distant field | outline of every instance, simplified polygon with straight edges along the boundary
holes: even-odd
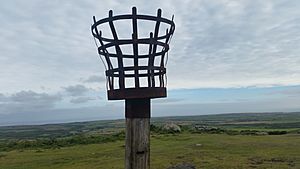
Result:
[[[165,123],[175,123],[181,125],[200,125],[211,126],[229,129],[235,129],[239,130],[244,129],[262,129],[266,130],[283,129],[287,130],[300,129],[300,112],[296,112],[292,113],[238,113],[230,114],[208,115],[191,116],[171,117],[157,117],[151,119],[151,123],[157,125],[161,125]],[[59,124],[34,125],[18,126],[6,126],[0,127],[0,140],[11,139],[23,139],[50,138],[64,137],[76,135],[81,133],[88,134],[99,134],[112,133],[118,131],[123,130],[125,126],[124,124],[124,120],[106,120],[104,121],[98,121],[82,122]]]
[[[165,169],[169,166],[184,162],[192,163],[196,165],[198,169],[300,169],[300,113],[241,113],[237,114],[231,114],[196,116],[151,118],[151,169]],[[124,169],[124,120],[111,120],[109,121],[99,121],[31,126],[12,126],[0,127],[0,169]],[[174,123],[181,127],[181,133],[165,132],[161,126],[167,123]]]
[[[258,136],[232,136],[221,134],[179,134],[177,135],[156,135],[151,138],[151,168],[156,169],[166,169],[169,165],[185,162],[190,162],[196,165],[200,169],[257,169],[300,169],[300,135]],[[124,150],[124,141],[117,141],[117,142],[98,144],[82,145],[62,148],[60,149],[49,149],[17,150],[9,152],[0,152],[0,168],[3,169],[122,169],[124,165]]]

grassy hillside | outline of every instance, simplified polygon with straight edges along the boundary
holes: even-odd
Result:
[[[184,162],[193,163],[199,168],[212,169],[290,169],[300,169],[300,113],[241,113],[239,114],[231,114],[196,116],[152,118],[151,133],[151,168],[156,169],[165,169],[169,166]],[[109,121],[99,121],[31,126],[16,126],[0,127],[0,169],[113,169],[119,169],[124,168],[124,120],[113,120]],[[167,123],[173,123],[178,124],[183,130],[179,133],[164,131],[162,126]]]
[[[153,169],[165,169],[173,164],[184,162],[189,162],[195,164],[197,168],[214,169],[264,169],[268,168],[277,169],[296,169],[300,168],[300,139],[299,135],[261,136],[248,136],[242,135],[233,136],[221,134],[180,134],[176,135],[156,135],[151,137],[151,165]],[[108,143],[84,145],[80,145],[58,149],[44,149],[18,150],[0,153],[0,168],[7,169],[54,169],[122,169],[124,162],[124,142],[122,141]]]

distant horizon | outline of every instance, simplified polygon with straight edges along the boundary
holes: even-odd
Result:
[[[74,120],[58,122],[34,122],[26,124],[10,124],[4,125],[0,124],[0,127],[9,127],[26,126],[31,126],[50,125],[63,124],[76,123],[80,123],[98,121],[102,121],[121,120],[125,120],[125,117],[121,118],[104,119],[86,120]],[[260,113],[264,114],[268,114],[277,113],[277,114],[284,113],[300,113],[300,109],[299,111],[285,112],[242,112],[224,113],[220,113],[206,114],[202,114],[194,115],[196,114],[190,115],[183,115],[165,116],[154,116],[151,118],[159,118],[176,117],[182,117],[201,116],[220,115],[239,114],[260,114]]]

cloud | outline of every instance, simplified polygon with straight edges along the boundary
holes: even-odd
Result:
[[[44,3],[40,3],[30,0],[25,2],[21,1],[0,2],[0,20],[1,24],[0,33],[1,37],[0,42],[1,59],[0,57],[1,79],[7,83],[0,83],[0,92],[14,92],[25,89],[35,90],[41,86],[59,91],[59,87],[74,84],[79,77],[91,77],[86,79],[86,83],[98,82],[105,80],[92,75],[105,72],[105,70],[98,56],[90,31],[93,15],[100,19],[107,16],[110,9],[114,9],[114,14],[130,13],[133,5],[137,6],[139,13],[155,15],[158,8],[162,8],[164,17],[170,18],[175,13],[176,31],[171,43],[167,70],[169,88],[175,89],[182,88],[197,88],[216,87],[221,88],[259,86],[294,85],[300,85],[300,59],[299,55],[300,33],[299,11],[300,1],[272,0],[261,1],[257,0],[231,1],[226,0],[214,1],[203,0],[189,1],[168,0],[164,1],[125,1],[121,3],[115,0],[109,0],[99,3],[89,0],[83,2],[51,1]]]
[[[299,84],[300,75],[299,66],[300,61],[297,47],[300,42],[299,38],[294,38],[300,36],[299,28],[300,24],[297,20],[296,10],[296,6],[300,7],[300,3],[289,3],[284,1],[201,1],[194,1],[186,11],[186,5],[176,6],[174,7],[182,12],[179,17],[180,22],[172,43],[169,61],[168,80],[171,88],[222,87],[272,86],[281,85],[288,85]],[[175,21],[179,21],[177,17]]]
[[[66,87],[62,87],[63,89],[63,91],[61,92],[65,93],[64,98],[65,100],[69,100],[70,103],[77,104],[86,103],[90,101],[101,99],[103,98],[99,96],[98,95],[99,93],[98,89],[95,89],[79,84],[75,85],[71,85]]]
[[[90,89],[82,85],[71,85],[73,86],[63,87],[64,89],[67,93],[68,94],[71,96],[81,96],[85,94],[89,91],[90,91]]]
[[[100,97],[96,98],[92,97],[75,97],[77,98],[73,98],[69,101],[72,103],[76,104],[85,103],[92,100],[102,99]]]
[[[93,76],[89,76],[87,79],[83,80],[85,79],[82,79],[83,82],[88,83],[94,83],[105,82],[106,80],[106,78],[102,76],[92,75]]]
[[[22,91],[6,96],[2,95],[4,94],[0,94],[0,113],[3,114],[19,113],[34,112],[40,112],[42,111],[51,109],[55,107],[55,104],[62,100],[62,98],[60,94],[53,94],[53,95],[45,93],[39,93],[32,91]]]
[[[10,100],[17,103],[24,103],[41,102],[45,102],[52,103],[60,100],[61,98],[61,96],[59,95],[50,95],[46,93],[38,93],[31,91],[20,91],[10,96]]]
[[[155,104],[170,104],[177,103],[185,100],[181,98],[163,98],[161,99],[154,99],[153,102]]]
[[[271,95],[275,96],[273,95],[280,97],[295,97],[299,98],[300,94],[300,87],[296,86],[292,86],[294,87],[290,87],[286,89],[280,89],[282,90],[273,91],[266,94]]]
[[[7,101],[7,98],[4,94],[0,93],[0,103],[3,102]]]
[[[68,102],[75,104],[80,104],[95,100],[99,100],[103,99],[99,96],[94,96],[99,94],[92,89],[86,87],[82,85],[73,85],[65,87],[61,91],[54,93],[39,92],[28,90],[24,90],[9,94],[4,94],[0,93],[0,114],[4,115],[21,114],[36,113],[40,113],[44,114],[45,112],[49,112],[53,111],[54,112],[58,109],[69,107],[69,108],[73,106],[66,104]],[[92,90],[95,94],[87,93]],[[66,94],[63,93],[68,93]]]

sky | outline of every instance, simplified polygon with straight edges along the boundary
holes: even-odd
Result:
[[[105,81],[104,67],[97,53],[97,49],[90,31],[90,27],[93,22],[92,17],[103,18],[108,16],[108,11],[112,9],[115,15],[131,13],[131,7],[136,6],[139,14],[156,15],[157,9],[161,8],[163,17],[170,18],[175,15],[174,21],[176,25],[175,33],[170,44],[169,58],[167,67],[168,85],[168,98],[152,100],[152,116],[173,116],[247,112],[281,112],[300,111],[300,1],[278,0],[220,0],[216,1],[206,0],[157,0],[149,1],[103,0],[99,1],[87,0],[78,1],[62,0],[43,1],[39,0],[9,0],[11,1],[0,1],[0,125],[13,125],[53,123],[124,118],[124,101],[107,101]]]

